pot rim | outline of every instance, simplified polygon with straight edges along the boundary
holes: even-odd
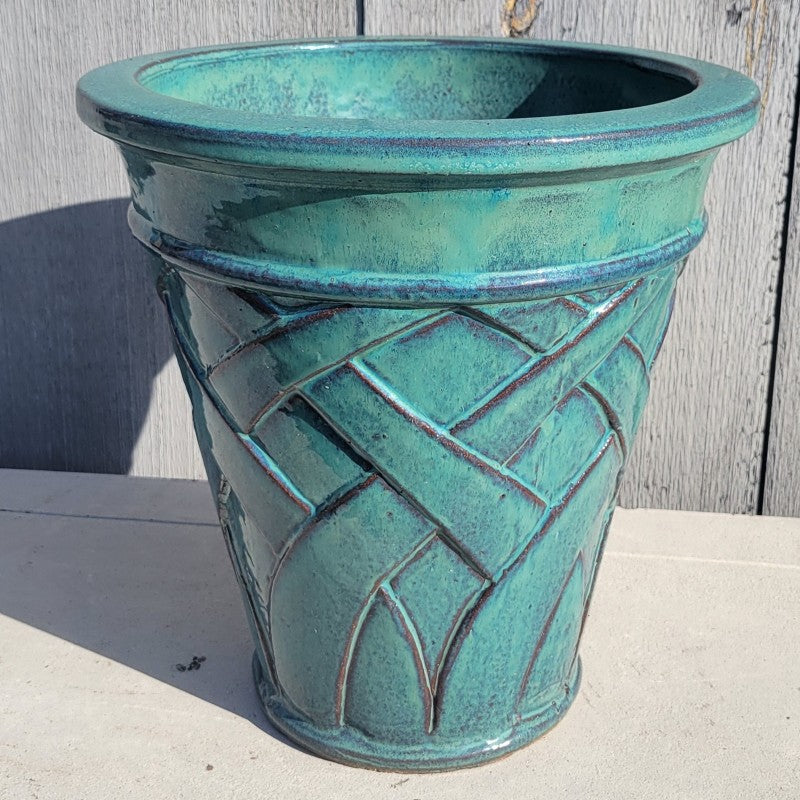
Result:
[[[714,149],[739,137],[752,128],[758,117],[760,94],[757,85],[743,74],[708,62],[654,51],[603,45],[532,40],[453,37],[360,37],[307,40],[289,40],[194,48],[138,57],[102,66],[82,76],[76,89],[79,117],[92,129],[119,142],[150,151],[165,160],[172,156],[246,166],[334,172],[428,175],[480,175],[553,173],[662,161]],[[620,60],[636,67],[688,80],[695,88],[674,99],[625,109],[544,117],[489,119],[357,119],[334,117],[278,116],[195,103],[151,90],[139,80],[146,71],[193,59],[200,63],[249,55],[255,50],[275,51],[368,48],[425,48],[462,47]]]

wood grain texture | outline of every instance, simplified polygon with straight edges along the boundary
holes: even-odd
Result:
[[[652,393],[622,492],[623,505],[753,513],[756,509],[759,491],[770,366],[775,327],[774,313],[785,208],[800,29],[800,2],[697,0],[493,0],[400,0],[394,3],[365,0],[365,34],[500,35],[506,32],[538,38],[592,41],[658,49],[713,61],[748,73],[761,85],[764,95],[763,116],[755,132],[720,153],[706,197],[711,229],[692,257],[681,281],[671,330],[654,374]],[[789,481],[788,473],[775,472],[776,480]],[[800,468],[800,460],[794,459],[795,476]]]
[[[147,52],[218,42],[356,34],[355,0],[310,0],[301,4],[241,0],[4,0],[0,28],[0,140],[4,156],[0,162],[0,281],[3,288],[0,318],[0,463],[4,466],[193,477],[204,475],[191,427],[188,402],[171,351],[163,310],[157,299],[140,250],[126,229],[125,211],[128,188],[116,148],[81,124],[74,110],[74,87],[81,73],[106,62]]]
[[[800,314],[800,180],[800,151],[796,150],[793,172],[794,176],[788,227],[776,358],[768,452],[766,461],[763,514],[800,517],[800,325],[798,321]]]
[[[203,472],[191,430],[187,400],[171,355],[163,314],[124,222],[126,183],[114,146],[82,127],[73,110],[73,87],[80,74],[94,66],[133,54],[209,42],[355,33],[356,9],[352,0],[317,0],[302,5],[255,2],[76,0],[6,0],[0,32],[0,80],[3,87],[0,132],[5,157],[0,163],[0,278],[3,288],[0,318],[0,465],[200,478]],[[674,322],[654,377],[653,393],[623,492],[625,504],[747,512],[755,509],[759,486],[775,306],[800,30],[800,4],[794,2],[657,0],[543,0],[510,4],[505,0],[364,0],[366,34],[501,34],[504,29],[540,38],[577,39],[652,47],[713,60],[752,74],[765,90],[764,116],[756,132],[721,153],[709,189],[710,230],[682,279]],[[787,261],[765,495],[765,512],[800,513],[796,489],[800,473],[797,390],[800,377],[800,338],[791,328],[800,303],[797,271],[800,266],[796,207]]]

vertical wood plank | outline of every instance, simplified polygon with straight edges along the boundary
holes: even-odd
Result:
[[[773,515],[800,516],[800,321],[800,225],[800,152],[795,144],[791,205],[789,214],[784,266],[783,289],[781,296],[780,322],[778,334],[771,416],[766,463],[763,505],[763,513]],[[794,125],[798,125],[797,110]]]
[[[757,129],[746,138],[724,149],[717,161],[706,198],[711,229],[691,258],[680,284],[673,324],[654,374],[652,393],[622,492],[623,505],[751,513],[757,510],[774,324],[775,295],[780,261],[800,33],[800,3],[763,0],[595,0],[520,0],[511,8],[506,0],[403,0],[393,3],[365,0],[365,34],[502,35],[504,31],[545,39],[592,41],[664,50],[712,61],[746,72],[759,83],[764,94],[763,115]]]
[[[299,4],[236,0],[5,0],[0,27],[0,142],[4,143],[0,166],[0,309],[0,462],[1,466],[118,472],[177,477],[202,477],[203,471],[191,429],[188,404],[172,356],[164,316],[143,263],[143,255],[126,230],[125,211],[128,189],[115,147],[80,124],[74,109],[74,87],[81,73],[106,62],[143,53],[220,42],[355,34],[356,0],[312,0]]]

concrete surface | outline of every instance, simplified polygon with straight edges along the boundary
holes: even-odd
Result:
[[[491,766],[426,777],[370,772],[332,764],[297,750],[268,726],[250,680],[250,644],[237,590],[205,484],[192,482],[4,470],[0,472],[0,788],[1,800],[106,800],[110,798],[238,798],[441,800],[548,798],[798,798],[800,788],[800,520],[657,511],[619,511],[614,522],[582,648],[584,678],[580,694],[564,721],[537,743]],[[199,670],[178,671],[195,656],[206,656]]]

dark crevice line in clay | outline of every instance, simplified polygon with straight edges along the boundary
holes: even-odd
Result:
[[[512,340],[515,344],[535,358],[539,357],[547,351],[540,349],[533,343],[522,336],[519,332],[483,311],[476,307],[460,306],[454,311],[458,314],[468,319],[471,319],[501,335]]]
[[[223,352],[220,356],[214,363],[207,365],[205,372],[206,376],[212,375],[221,364],[225,363],[240,352],[246,348],[251,340],[242,341],[238,335],[234,334],[238,342]],[[261,340],[265,340],[271,336],[279,325],[278,321],[274,320],[255,332]]]
[[[603,459],[610,446],[616,441],[616,435],[612,432],[604,440],[590,461],[585,465],[581,473],[571,481],[567,490],[561,497],[556,505],[551,507],[550,512],[519,553],[503,570],[497,581],[498,584],[503,581],[509,572],[515,568],[547,533],[588,477]]]
[[[474,466],[480,473],[494,477],[504,483],[510,484],[531,502],[540,507],[545,504],[532,489],[521,482],[517,477],[502,471],[500,465],[491,462],[483,456],[469,449],[462,443],[451,435],[446,429],[437,427],[433,422],[420,416],[394,396],[375,373],[364,365],[351,363],[347,366],[365,385],[408,422],[433,441]]]
[[[279,489],[283,492],[285,496],[307,514],[313,513],[314,505],[294,484],[282,471],[269,455],[247,434],[243,434],[233,428],[233,432],[243,445],[245,450]]]
[[[482,587],[469,596],[461,606],[455,616],[444,642],[441,652],[433,666],[431,681],[431,686],[435,702],[438,693],[441,676],[445,661],[463,621],[485,591],[492,584],[488,580],[483,582]],[[434,715],[434,729],[436,722],[436,709]]]
[[[418,631],[400,598],[394,593],[389,584],[382,585],[379,591],[391,614],[400,628],[404,639],[412,650],[423,700],[425,715],[425,731],[430,734],[433,730],[435,722],[434,717],[433,691],[431,684],[431,678],[427,670]]]
[[[279,392],[264,406],[257,413],[247,427],[249,433],[258,426],[266,416],[282,403],[292,393],[301,391],[303,385],[324,373],[335,369],[345,364],[352,359],[362,355],[396,337],[413,330],[417,327],[424,327],[432,319],[445,315],[447,312],[437,311],[433,313],[377,338],[337,359],[333,362],[304,375],[293,382]],[[303,394],[304,399],[309,400]],[[346,435],[344,440],[348,441]]]
[[[438,530],[437,535],[440,541],[446,546],[480,579],[492,583],[492,576],[486,572],[488,571],[480,565],[476,559],[452,533],[442,525]]]
[[[654,343],[649,348],[653,351],[648,358],[644,350],[632,336],[631,341],[637,346],[644,362],[649,384],[650,372],[664,342],[669,326],[674,308],[676,287],[676,282],[686,262],[686,257],[682,260],[672,265],[675,275],[664,279],[669,281],[669,299],[663,313],[658,334]],[[661,301],[662,294],[658,293],[649,305],[655,305]],[[631,324],[629,334],[637,323],[643,318],[647,310],[646,308],[637,321]]]
[[[286,316],[299,316],[305,313],[310,313],[328,305],[311,302],[294,308],[279,306],[271,295],[263,292],[256,293],[252,290],[237,286],[228,287],[228,290],[258,314],[272,314],[276,323]],[[266,331],[261,335],[266,335]]]
[[[238,287],[226,287],[227,290],[257,313],[263,315],[271,313],[274,317],[257,329],[248,337],[244,339],[232,331],[238,342],[219,357],[215,363],[207,367],[207,374],[212,374],[220,365],[247,348],[252,343],[266,341],[274,335],[276,331],[286,324],[295,320],[303,318],[330,306],[330,304],[312,304],[293,310],[282,311],[269,300],[265,300],[266,308],[253,302],[251,296],[254,290],[249,290]],[[204,301],[205,306],[216,314],[213,309]]]
[[[232,417],[214,388],[209,382],[206,367],[198,359],[194,351],[187,342],[181,319],[175,312],[169,291],[165,291],[162,298],[167,310],[167,316],[175,346],[176,356],[184,362],[200,388],[211,401],[214,406],[223,417],[230,428],[235,431],[239,430]]]
[[[403,335],[396,337],[411,341],[415,338],[423,338],[431,332],[451,319],[453,312],[449,311],[442,311],[441,315],[426,324],[412,327],[411,331]]]
[[[638,344],[631,338],[629,334],[627,334],[621,339],[621,344],[628,348],[634,355],[640,363],[644,372],[646,383],[649,384],[649,374],[647,362]]]
[[[257,605],[250,590],[251,582],[247,580],[244,574],[244,566],[240,562],[233,540],[233,534],[230,521],[227,503],[232,490],[227,479],[222,475],[216,501],[223,536],[228,554],[242,594],[247,604],[259,642],[266,659],[267,677],[276,691],[280,691],[273,659],[273,652],[271,639],[257,611]]]
[[[517,385],[533,372],[544,356],[540,354],[536,354],[521,365],[513,372],[489,390],[486,394],[481,397],[471,406],[448,423],[448,433],[457,436],[465,422],[481,415],[485,408],[491,403],[510,386]]]
[[[559,347],[555,352],[556,356],[564,350],[569,349],[590,329],[596,325],[596,320],[594,320],[580,331],[577,336],[565,344]],[[499,395],[506,391],[504,388],[498,395],[492,398],[481,408],[477,410],[469,416],[451,427],[451,432],[455,433],[457,429],[473,417],[479,418],[483,409],[491,403],[494,403]],[[574,387],[568,394],[561,398],[539,418],[539,424],[534,431],[535,434],[542,422],[548,418],[552,413],[563,405],[574,390]],[[635,286],[630,286],[625,292],[624,298],[618,294],[611,307],[605,310],[597,319],[600,319],[607,314],[612,313],[617,306],[627,298]],[[639,321],[642,317],[658,299],[658,296],[650,299],[645,307],[629,325],[628,330]],[[504,464],[509,464],[510,460],[523,449],[525,445],[524,440],[512,453],[505,461]],[[518,378],[508,384],[524,382],[525,377],[534,371],[530,370]],[[596,368],[597,364],[593,364],[585,375],[589,375]],[[545,357],[550,358],[553,354],[552,352]],[[640,280],[636,286],[640,285],[644,282]],[[534,369],[538,368],[538,362],[534,365]],[[646,372],[648,381],[649,383],[649,372]],[[627,331],[623,338],[628,335]],[[615,348],[612,347],[609,352]],[[608,299],[604,302],[608,303]]]
[[[607,306],[590,319],[589,323],[582,328],[576,335],[565,344],[546,354],[535,363],[532,368],[491,397],[482,407],[466,418],[452,427],[451,431],[455,433],[468,427],[481,418],[499,403],[522,386],[530,382],[546,368],[562,359],[568,352],[576,347],[581,341],[601,324],[606,318],[623,305],[628,298],[644,284],[643,279],[639,279],[627,287],[612,299]],[[551,412],[551,408],[544,417]]]
[[[492,595],[497,584],[492,583],[481,592],[473,603],[472,607],[467,609],[451,641],[444,658],[443,663],[438,675],[437,690],[434,700],[434,717],[436,721],[440,721],[442,714],[442,708],[447,680],[454,663],[480,612]]]
[[[628,448],[627,442],[620,419],[607,399],[604,394],[587,380],[580,384],[581,388],[593,398],[601,408],[609,423],[615,435],[617,436],[624,460],[627,460]]]
[[[794,191],[798,146],[798,128],[800,124],[800,79],[795,84],[794,106],[788,158],[788,174],[785,203],[782,224],[780,252],[773,311],[773,324],[771,350],[766,396],[766,406],[761,453],[759,480],[755,513],[759,515],[764,513],[767,474],[771,441],[771,429],[775,399],[776,381],[780,336],[782,304],[784,289],[784,281],[787,261],[790,230],[792,223],[792,203]],[[793,75],[800,76],[800,62],[796,62]],[[774,509],[770,509],[770,513],[777,513]]]
[[[412,558],[407,561],[404,567],[404,569],[411,566],[415,562],[421,559],[431,548],[434,542],[438,540],[438,536],[433,536],[425,547],[417,550]],[[397,573],[390,581],[393,591],[397,592],[398,588],[395,584],[396,579],[399,577],[400,573]]]
[[[416,498],[414,494],[391,474],[376,465],[367,451],[359,446],[339,424],[308,396],[299,393],[329,426],[345,440],[355,453],[369,462],[377,475],[423,518],[436,526],[438,538],[448,547],[474,572],[482,579],[492,581],[491,577],[472,553],[468,551],[462,543],[456,540],[446,524],[436,516]]]
[[[299,391],[297,395],[302,397],[322,418],[333,430],[343,438],[354,452],[363,459],[371,464],[377,476],[381,478],[390,488],[422,518],[431,523],[433,527],[442,530],[446,528],[443,522],[436,517],[426,508],[390,473],[377,466],[368,451],[361,447],[352,439],[347,431],[319,405],[315,402],[313,398]]]
[[[631,348],[635,354],[639,355],[644,365],[649,387],[650,370],[663,344],[668,328],[674,306],[677,275],[664,279],[671,281],[670,298],[658,340],[655,352],[649,360],[645,356],[640,346],[630,336],[631,331],[653,307],[662,302],[662,291],[658,290],[649,300],[645,306],[630,323],[622,342]],[[672,270],[676,269],[677,265],[673,263]]]
[[[580,292],[572,295],[572,304],[577,308],[587,313],[591,311],[597,303],[586,293]]]
[[[453,553],[474,576],[478,581],[487,581],[491,582],[491,577],[487,575],[480,565],[476,563],[469,553],[465,552],[460,543],[455,537],[452,532],[441,526],[436,530],[436,537],[439,542]]]
[[[214,394],[198,373],[198,363],[194,357],[191,350],[187,350],[186,343],[174,323],[171,307],[168,302],[169,314],[173,335],[177,343],[176,356],[185,364],[188,371],[193,377],[199,390],[209,401],[233,437],[237,439],[248,455],[277,487],[293,502],[307,513],[311,513],[314,506],[294,485],[283,473],[272,468],[270,462],[274,463],[267,453],[260,448],[249,436],[240,432],[224,403]]]
[[[527,447],[533,445],[540,435],[542,426],[547,419],[554,413],[563,410],[570,398],[579,396],[579,390],[574,386],[567,394],[562,397],[550,411],[542,419],[538,427],[527,437],[523,441],[510,455],[503,464],[506,466],[513,467]]]
[[[376,472],[370,471],[366,478],[360,476],[333,493],[321,504],[315,507],[313,517],[303,519],[299,525],[288,536],[280,553],[275,554],[276,558],[275,566],[269,579],[270,591],[270,606],[272,601],[272,587],[278,572],[284,561],[300,539],[304,538],[323,519],[332,513],[356,494],[358,490],[362,490],[379,477]]]
[[[290,535],[278,559],[273,572],[270,588],[270,608],[273,604],[273,591],[276,579],[284,563],[291,553],[302,540],[308,537],[319,524],[347,502],[364,490],[379,477],[376,473],[372,473],[365,479],[361,478],[351,487],[324,506],[318,508],[315,514],[301,523],[300,529]]]
[[[203,296],[197,291],[192,283],[190,283],[180,276],[181,281],[186,290],[191,292],[209,313],[232,338],[241,341],[240,337],[228,321],[221,316],[218,310],[211,306]]]
[[[534,445],[541,432],[541,425],[537,426],[509,456],[503,463],[507,467],[512,468],[524,450],[528,447]]]
[[[515,705],[515,712],[519,714],[519,708],[524,698],[536,662],[545,643],[551,627],[562,601],[567,588],[576,570],[578,563],[583,563],[583,556],[579,553],[559,591],[555,602],[544,623],[530,659],[523,674]]]
[[[354,659],[358,640],[380,586],[380,579],[369,592],[359,608],[349,628],[342,658],[337,676],[334,700],[334,715],[338,725],[343,726],[347,724],[345,719],[346,715],[345,711],[348,679],[350,670]]]
[[[575,295],[556,298],[553,299],[559,303],[566,308],[586,315],[590,314],[594,311],[596,306],[606,302],[607,298],[599,303],[589,303],[585,305],[577,301]]]
[[[208,368],[200,360],[194,348],[189,345],[190,336],[180,316],[175,313],[174,304],[172,293],[174,289],[165,287],[161,294],[161,298],[166,308],[168,322],[176,352],[180,350],[188,364],[192,364],[192,371],[199,381],[201,376],[204,381],[208,378]]]
[[[209,368],[209,374],[219,369],[225,369],[231,360],[252,349],[278,336],[292,333],[308,322],[310,317],[312,322],[328,319],[344,311],[349,310],[349,306],[338,304],[306,312],[299,312],[279,321],[264,334],[249,339],[231,350],[228,355],[215,364],[213,368]]]
[[[464,641],[469,634],[481,610],[489,600],[496,589],[513,569],[528,555],[531,550],[544,536],[561,514],[586,479],[601,461],[615,437],[612,433],[606,439],[591,461],[577,478],[571,483],[569,488],[556,505],[551,508],[549,513],[516,557],[503,570],[497,580],[483,591],[474,607],[465,616],[448,654],[440,675],[436,703],[440,703],[447,677]]]
[[[345,725],[345,717],[347,686],[350,671],[356,654],[357,644],[371,605],[384,584],[387,584],[418,556],[419,552],[429,547],[435,537],[434,531],[423,538],[412,550],[385,572],[377,578],[358,610],[349,629],[336,684],[336,692],[334,700],[335,715],[339,725]]]
[[[349,485],[333,495],[322,505],[317,508],[312,518],[305,523],[294,539],[303,538],[312,528],[318,525],[365,490],[374,482],[379,479],[379,475],[373,471],[365,477],[360,476]]]

